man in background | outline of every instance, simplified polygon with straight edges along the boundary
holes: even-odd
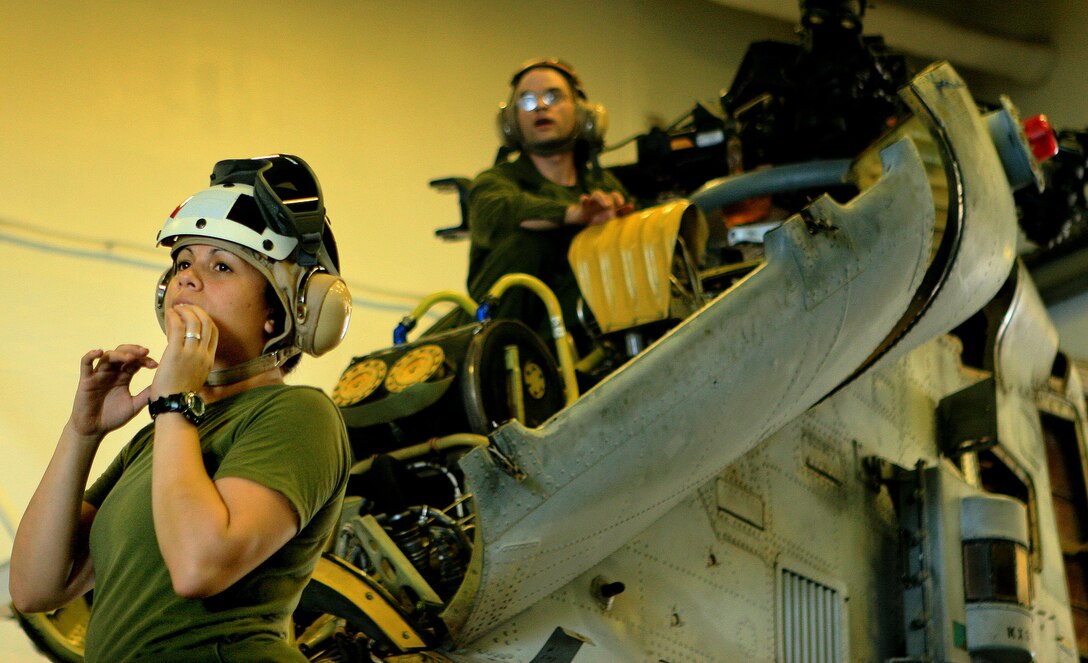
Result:
[[[507,273],[526,273],[541,279],[557,295],[567,325],[574,319],[579,290],[566,256],[573,237],[586,226],[604,223],[634,210],[620,181],[597,165],[596,156],[602,144],[606,118],[602,106],[589,104],[578,75],[570,65],[556,58],[530,61],[512,75],[510,100],[500,107],[498,122],[504,146],[495,166],[479,174],[472,183],[469,204],[471,242],[468,281],[469,294],[479,302],[498,279]],[[502,297],[493,317],[518,319],[545,336],[549,333],[546,311],[536,296],[522,288],[511,289]],[[512,162],[506,159],[515,150],[519,155]]]

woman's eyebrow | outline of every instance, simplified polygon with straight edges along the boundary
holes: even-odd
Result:
[[[221,253],[232,257],[233,258],[238,258],[238,256],[232,252],[228,250],[222,248],[216,247],[212,247],[211,256],[218,257]]]

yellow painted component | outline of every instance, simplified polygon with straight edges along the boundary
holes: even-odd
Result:
[[[82,661],[85,651],[85,642],[86,628],[90,614],[90,605],[86,596],[82,596],[56,610],[42,613],[22,613],[11,609],[25,631],[46,651],[54,656],[53,660]]]
[[[508,386],[507,391],[510,404],[516,418],[520,421],[525,421],[525,404],[523,394],[524,385],[518,346],[512,344],[504,347],[504,361],[507,374],[507,380]]]
[[[443,366],[445,355],[441,347],[432,343],[414,348],[399,358],[389,370],[384,382],[386,390],[392,393],[398,393],[413,385],[421,383],[436,375]]]
[[[547,387],[546,378],[543,370],[540,365],[532,361],[527,361],[523,373],[523,379],[526,390],[531,398],[538,400],[544,397],[547,392]]]
[[[477,447],[487,447],[490,439],[481,435],[469,433],[457,433],[438,438],[433,438],[425,442],[393,450],[387,455],[399,460],[413,459],[431,453],[437,453],[451,448],[462,447],[468,448]],[[351,474],[361,474],[369,470],[373,463],[374,457],[370,456],[355,463],[351,469]]]
[[[478,305],[469,295],[451,290],[445,290],[432,293],[423,298],[417,306],[401,322],[409,332],[415,328],[416,322],[436,304],[443,302],[453,303],[471,318],[474,318]]]
[[[364,553],[371,561],[376,570],[372,575],[392,594],[399,598],[410,595],[404,590],[409,590],[422,601],[433,604],[441,604],[442,600],[422,576],[420,572],[404,554],[374,517],[368,514],[354,519],[362,527],[356,531],[364,548]]]
[[[687,201],[681,199],[650,208],[600,225],[588,227],[576,236],[567,255],[582,293],[603,332],[616,331],[668,318],[671,300],[670,278],[677,239],[683,237],[696,262],[701,261],[708,234],[706,221],[699,209]]]
[[[580,358],[576,365],[576,369],[584,373],[589,373],[605,359],[606,355],[602,347],[597,346],[588,354],[584,357]]]
[[[366,582],[361,572],[354,573],[347,568],[345,562],[338,563],[325,557],[318,559],[312,578],[312,582],[318,582],[348,599],[372,620],[393,643],[403,651],[424,648],[427,644],[411,625],[404,619],[387,599],[383,592]]]
[[[549,315],[553,340],[556,346],[560,372],[563,379],[565,399],[567,406],[577,400],[579,393],[575,373],[576,353],[573,340],[566,330],[557,298],[548,286],[539,279],[528,274],[516,273],[508,273],[499,278],[489,291],[488,295],[499,299],[505,291],[512,287],[526,287],[537,295],[542,301]]]
[[[351,365],[341,377],[332,394],[332,400],[339,406],[350,406],[362,401],[374,392],[383,382],[388,371],[387,365],[381,359],[371,358]]]
[[[467,295],[456,291],[445,290],[433,293],[425,297],[413,310],[409,315],[413,320],[417,320],[425,314],[431,307],[440,302],[447,302],[454,303],[470,316],[474,316],[478,304]]]

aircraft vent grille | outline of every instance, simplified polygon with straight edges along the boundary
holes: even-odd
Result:
[[[782,596],[782,663],[839,663],[842,659],[842,602],[837,590],[783,567],[781,580]]]

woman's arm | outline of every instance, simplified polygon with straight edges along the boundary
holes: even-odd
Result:
[[[267,559],[299,531],[299,517],[283,494],[250,480],[232,477],[213,481],[204,466],[199,431],[180,413],[163,413],[155,419],[151,498],[156,537],[176,594],[189,598],[204,598],[224,590]],[[218,327],[205,310],[193,304],[169,308],[164,315],[168,344],[151,388],[153,397],[201,390],[212,367],[219,339]],[[186,344],[185,333],[193,333],[197,338]]]
[[[288,500],[280,493],[250,480],[232,477],[212,480],[205,469],[196,428],[179,413],[158,415],[155,425],[155,442],[152,478],[152,502],[156,535],[176,593],[186,598],[203,598],[221,592],[258,566],[291,539],[298,531],[299,519]]]
[[[57,608],[89,590],[93,586],[94,574],[88,551],[88,535],[96,510],[93,506],[83,501],[83,491],[98,441],[81,439],[66,426],[47,469],[20,522],[12,548],[9,588],[15,607],[22,612],[40,612]]]
[[[83,500],[88,475],[99,444],[106,434],[130,421],[147,401],[147,388],[135,396],[129,394],[130,379],[140,368],[156,366],[145,347],[123,345],[112,351],[93,350],[82,357],[80,367],[80,379],[71,415],[62,432],[52,458],[19,524],[12,550],[9,587],[16,608],[24,612],[37,612],[57,608],[89,590],[94,584],[94,569],[89,556],[88,539],[96,508]]]

